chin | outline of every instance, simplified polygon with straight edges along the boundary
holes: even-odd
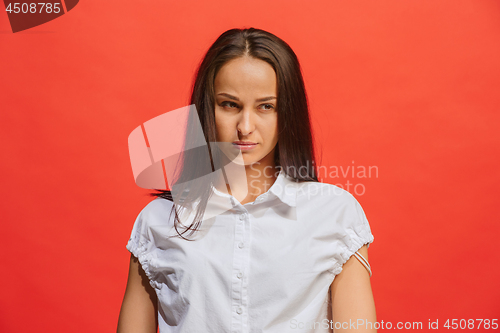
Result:
[[[243,156],[243,163],[238,163],[235,161],[233,162],[242,165],[249,166],[254,164],[258,164],[259,163],[259,159],[251,158],[249,158],[244,155]]]
[[[247,160],[244,159],[243,163],[239,163],[235,161],[233,162],[240,165],[243,165],[248,166],[253,164],[257,162],[252,160],[251,161]]]

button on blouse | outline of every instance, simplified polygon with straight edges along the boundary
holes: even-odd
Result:
[[[194,332],[219,333],[240,332],[244,333],[331,332],[328,327],[331,316],[328,305],[330,299],[329,288],[347,260],[365,244],[370,245],[374,239],[368,221],[358,201],[348,192],[334,185],[315,182],[296,182],[281,171],[271,188],[251,203],[241,204],[233,197],[214,188],[214,195],[231,204],[232,209],[203,221],[198,231],[187,241],[178,237],[173,225],[172,202],[158,197],[147,204],[137,216],[126,248],[138,259],[158,297],[158,320],[160,333],[189,333]]]

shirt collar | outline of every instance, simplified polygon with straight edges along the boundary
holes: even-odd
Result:
[[[296,207],[297,185],[295,180],[285,174],[285,172],[281,169],[277,178],[275,182],[269,190],[273,195],[277,197],[283,202],[288,205],[292,207]]]
[[[257,202],[260,197],[266,199],[261,202],[268,201],[269,194],[280,199],[284,203],[292,207],[296,207],[297,187],[297,182],[292,178],[286,175],[282,168],[281,169],[274,183],[266,193],[260,195],[255,202]],[[215,194],[225,197],[233,197],[228,194],[220,192],[212,184],[212,188]]]

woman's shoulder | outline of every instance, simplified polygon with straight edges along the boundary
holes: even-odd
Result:
[[[352,238],[356,238],[358,234],[362,236],[364,240],[373,241],[369,223],[362,207],[358,200],[353,194],[339,186],[327,183],[313,182],[302,185],[298,200],[309,216],[321,216],[320,221],[323,217],[326,223],[322,224],[329,230],[334,230],[340,234],[347,234]],[[330,229],[333,225],[334,229]]]
[[[351,203],[356,200],[354,196],[348,191],[339,186],[327,183],[319,182],[301,182],[303,183],[298,183],[297,194],[302,199],[307,199],[312,200],[318,202],[327,202],[330,204],[347,204]]]
[[[173,202],[169,200],[159,197],[157,197],[144,206],[140,212],[139,215],[143,220],[152,221],[159,219],[163,220],[169,216],[173,207]]]

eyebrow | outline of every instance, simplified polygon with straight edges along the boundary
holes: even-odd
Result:
[[[239,101],[240,100],[236,97],[226,93],[219,93],[218,95],[226,97],[233,100]],[[255,100],[258,102],[262,102],[272,100],[277,98],[273,96],[267,96],[269,97],[265,97]]]

